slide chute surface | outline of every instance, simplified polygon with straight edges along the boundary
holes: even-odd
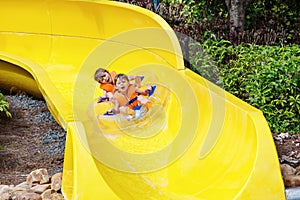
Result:
[[[32,95],[44,98],[52,114],[57,121],[67,132],[64,163],[62,192],[67,199],[179,199],[285,199],[284,188],[275,146],[268,126],[262,112],[216,86],[185,67],[178,39],[168,24],[159,16],[145,9],[120,2],[102,1],[59,1],[53,0],[43,1],[33,0],[23,1],[19,0],[11,1],[1,1],[0,12],[0,77],[1,89],[8,89],[14,85]],[[130,121],[108,119],[99,119],[99,112],[103,112],[103,106],[94,102],[101,93],[98,84],[93,79],[94,72],[99,67],[129,75],[140,74],[145,76],[143,84],[155,84],[157,88],[152,98],[154,104],[144,120]]]

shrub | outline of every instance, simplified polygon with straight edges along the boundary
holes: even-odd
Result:
[[[235,45],[243,43],[248,43],[262,45],[279,45],[283,46],[295,43],[300,45],[300,24],[299,5],[297,0],[288,0],[284,1],[280,0],[270,0],[272,1],[258,0],[254,1],[247,7],[246,14],[246,19],[244,23],[244,30],[240,30],[230,31],[230,24],[228,10],[224,1],[212,0],[214,1],[196,0],[161,0],[160,6],[155,10],[152,0],[118,0],[121,1],[137,5],[148,9],[162,16],[171,26],[177,32],[183,33],[200,42],[202,42],[203,35],[206,31],[210,31],[214,33],[218,40],[226,39],[231,41]]]
[[[231,43],[226,40],[222,40],[218,41],[215,35],[208,31],[203,34],[203,41],[205,41],[201,43],[197,42],[192,43],[189,45],[190,65],[191,70],[199,74],[203,77],[220,86],[223,86],[221,76],[222,78],[221,70],[223,66],[228,62],[228,59],[233,59],[234,55],[234,49]]]
[[[1,92],[0,94],[0,112],[4,112],[5,113],[7,117],[12,117],[11,114],[8,109],[9,108],[9,104],[8,103],[4,98],[3,94]]]
[[[189,58],[190,64],[187,66],[197,73],[220,86],[231,93],[263,111],[273,133],[288,132],[293,133],[300,132],[300,62],[299,31],[300,24],[299,7],[296,0],[280,1],[282,0],[262,1],[254,1],[247,9],[245,25],[245,31],[236,30],[233,34],[230,34],[228,14],[224,1],[207,1],[201,0],[197,1],[179,0],[161,0],[161,4],[158,9],[154,9],[153,5],[151,0],[122,0],[125,2],[139,5],[157,13],[165,19],[175,31],[185,34],[197,41],[189,45],[189,52],[183,52],[184,56]],[[184,38],[178,38],[182,45]],[[262,46],[264,45],[277,45],[275,46]]]
[[[240,45],[234,48],[228,41],[217,41],[213,35],[202,44],[198,43],[191,44],[191,49],[201,45],[205,52],[199,56],[199,53],[193,54],[191,51],[191,69],[195,71],[209,80],[221,86],[223,83],[224,89],[252,105],[263,111],[273,133],[288,132],[293,133],[300,132],[300,126],[299,122],[300,116],[300,45],[292,45],[283,47],[275,46],[261,46],[248,44],[246,45]],[[209,67],[209,65],[214,65],[217,67]]]

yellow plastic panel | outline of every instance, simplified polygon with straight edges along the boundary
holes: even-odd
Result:
[[[47,2],[48,1],[30,0],[26,1],[20,0],[16,0],[12,1],[1,1],[0,11],[0,25],[1,29],[0,32],[5,32],[13,34],[14,33],[18,33],[23,34],[21,33],[44,34],[50,34],[51,32],[49,9]]]
[[[0,35],[1,51],[6,51],[4,52],[9,53],[20,56],[27,54],[26,59],[34,60],[36,62],[40,64],[43,64],[48,62],[48,58],[50,54],[51,50],[51,39],[52,38],[47,35],[33,34],[18,33],[18,32],[13,33],[9,32],[9,33],[0,31]],[[32,45],[32,41],[36,41],[35,45]]]
[[[173,50],[172,55],[164,56],[165,52],[156,53],[166,59],[175,68],[182,69],[184,68],[181,54],[181,50],[175,34],[166,22],[152,12],[147,12],[145,15],[145,10],[136,6],[131,6],[127,4],[107,1],[91,2],[84,2],[76,1],[72,2],[60,1],[55,1],[51,3],[51,13],[52,30],[54,35],[63,36],[75,36],[83,39],[85,38],[99,40],[103,40],[107,39],[121,43],[138,46],[145,48],[158,47],[162,46],[160,43],[164,43],[163,46],[171,46],[173,47],[168,48]],[[156,28],[160,33],[153,34]],[[66,16],[66,8],[68,8],[68,13]],[[118,36],[121,32],[122,36]]]
[[[94,161],[92,156],[87,156],[89,154],[78,139],[77,134],[78,131],[82,131],[82,126],[80,122],[74,123],[69,123],[67,136],[66,145],[65,157],[69,158],[64,161],[63,182],[64,194],[67,199],[92,199],[96,198],[109,199],[119,199],[116,195],[107,184],[102,177],[96,165],[98,163]]]
[[[43,95],[51,112],[55,118],[67,131],[62,190],[66,199],[195,199],[285,199],[284,188],[275,147],[268,125],[261,112],[194,73],[184,68],[180,47],[174,33],[165,21],[154,13],[132,5],[117,2],[101,1],[59,1],[53,0],[45,1],[32,0],[28,1],[2,1],[0,8],[0,22],[0,78],[1,88],[9,89],[12,85],[16,85],[34,95]],[[153,103],[151,108],[143,120],[127,121],[117,116],[107,117],[100,115],[113,105],[108,103],[96,104],[96,99],[101,93],[99,86],[93,79],[93,74],[98,67],[102,67],[131,75],[140,74],[146,76],[142,83],[147,86],[155,84],[157,88],[151,99]]]
[[[36,97],[42,98],[42,95],[34,79],[31,75],[30,73],[23,69],[10,63],[5,62],[0,60],[0,71],[1,77],[0,81],[1,89],[5,89],[7,91],[12,91],[14,92],[23,91],[27,93]]]

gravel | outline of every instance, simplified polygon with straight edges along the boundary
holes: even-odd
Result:
[[[5,100],[10,104],[9,110],[12,115],[11,119],[6,117],[4,113],[0,112],[0,143],[2,147],[0,151],[0,184],[17,184],[23,182],[27,174],[36,169],[41,168],[46,168],[50,176],[63,170],[64,153],[66,136],[66,131],[60,126],[58,124],[50,113],[44,100],[34,98],[25,94],[21,94],[19,95],[4,95]]]

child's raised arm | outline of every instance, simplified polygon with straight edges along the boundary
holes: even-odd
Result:
[[[141,87],[141,83],[144,77],[145,76],[135,75],[131,75],[133,76],[128,76],[129,81],[133,81],[134,80],[135,81],[135,85],[138,87]]]

